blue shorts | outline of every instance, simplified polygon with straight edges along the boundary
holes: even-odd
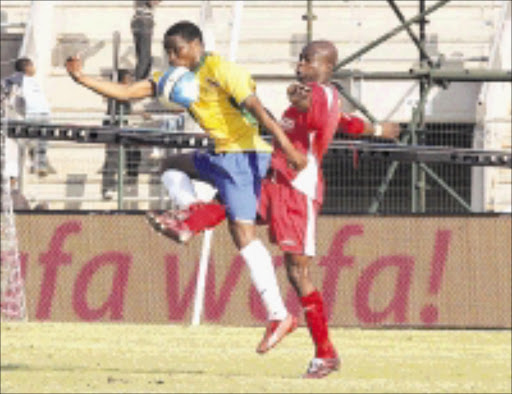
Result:
[[[194,164],[201,178],[213,184],[218,190],[222,201],[226,206],[228,217],[232,220],[254,221],[256,218],[257,208],[261,190],[261,183],[267,172],[270,162],[271,154],[259,152],[221,153],[204,152],[196,151],[194,154]]]

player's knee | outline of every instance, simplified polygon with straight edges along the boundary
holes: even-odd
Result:
[[[299,286],[300,282],[300,276],[297,268],[296,266],[287,264],[286,267],[287,277],[289,281],[293,286],[296,290]]]
[[[290,261],[286,261],[286,270],[288,279],[293,283],[298,283],[301,275],[300,268],[300,266],[294,262]]]
[[[229,229],[232,236],[234,242],[238,249],[242,249],[243,248],[253,241],[257,239],[256,237],[254,225],[252,222],[246,222],[234,220],[229,220]]]
[[[288,278],[292,284],[295,284],[300,287],[300,285],[309,279],[309,261],[301,256],[290,256],[285,259],[286,269]]]
[[[167,169],[162,173],[161,178],[161,182],[169,189],[177,189],[184,181],[184,180],[187,176],[184,172],[177,170],[171,169]]]

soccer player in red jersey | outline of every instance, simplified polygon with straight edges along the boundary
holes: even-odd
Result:
[[[316,349],[315,355],[304,377],[309,378],[323,378],[340,367],[340,360],[334,346],[329,338],[327,320],[324,312],[322,295],[313,284],[309,272],[315,253],[315,222],[322,203],[324,186],[321,168],[321,162],[337,129],[340,118],[338,91],[329,81],[337,61],[337,50],[330,41],[313,41],[304,47],[300,55],[296,70],[298,83],[292,84],[287,91],[291,105],[283,114],[281,125],[294,146],[308,157],[308,164],[304,169],[298,172],[287,164],[283,151],[276,145],[272,154],[270,174],[263,182],[259,210],[259,214],[263,222],[268,224],[271,241],[276,243],[284,253],[285,262],[288,278],[300,299],[305,312],[306,321]]]
[[[376,135],[388,138],[395,138],[398,134],[398,125],[393,123],[385,123],[375,126],[364,122],[359,118],[340,113],[338,91],[329,82],[338,57],[336,47],[329,41],[313,41],[304,47],[300,55],[296,70],[298,82],[291,85],[287,91],[291,105],[283,114],[281,125],[295,148],[307,156],[308,165],[300,171],[289,167],[283,150],[276,144],[272,156],[269,176],[263,181],[258,215],[269,227],[270,239],[277,244],[283,252],[288,279],[299,297],[305,314],[305,319],[315,346],[315,355],[304,377],[309,378],[323,378],[340,367],[340,361],[337,352],[329,337],[327,320],[324,311],[324,302],[321,294],[314,285],[310,276],[310,271],[315,254],[316,220],[323,201],[324,185],[321,163],[331,141],[338,130],[354,135]]]

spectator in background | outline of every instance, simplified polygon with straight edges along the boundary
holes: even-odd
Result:
[[[14,210],[26,210],[30,209],[30,206],[27,199],[26,198],[21,192],[18,187],[18,183],[16,178],[14,177],[10,177],[10,191]]]
[[[134,40],[136,57],[135,80],[140,80],[145,79],[149,76],[152,64],[151,48],[154,24],[153,12],[155,7],[162,1],[160,0],[134,0],[135,13],[131,21],[131,28]]]
[[[9,189],[12,202],[12,209],[17,211],[18,210],[31,210],[30,204],[27,199],[24,195],[20,190],[18,184],[18,180],[14,177],[9,177]],[[49,210],[49,204],[45,201],[41,201],[34,206],[32,210]],[[2,204],[2,211],[8,207],[5,205],[7,202],[2,193],[1,206]],[[1,186],[3,188],[5,184],[3,182]]]
[[[34,206],[33,210],[39,210],[37,211],[45,210],[50,210],[48,202],[44,201],[42,201]]]
[[[107,144],[105,150],[105,158],[102,170],[103,175],[102,180],[102,187],[101,191],[103,199],[107,200],[112,199],[113,193],[116,188],[116,182],[115,177],[118,170],[119,148],[118,144]],[[111,115],[114,110],[115,116],[114,122],[110,119],[102,121],[104,126],[125,126],[129,123],[125,118],[121,122],[118,116],[122,114],[123,116],[132,114],[132,107],[130,101],[116,101],[108,98],[108,103],[107,114]],[[139,165],[141,160],[141,151],[139,147],[135,146],[130,146],[125,149],[126,154],[125,159],[127,180],[126,178],[126,183],[133,184],[137,183]],[[119,69],[118,72],[119,83],[128,85],[133,82],[133,75],[128,69]]]
[[[2,178],[14,178],[17,182],[21,174],[19,170],[19,144],[17,139],[7,137],[5,141],[5,145],[3,148],[4,159],[5,161],[2,170]],[[20,88],[15,85],[7,85],[7,79],[3,79],[1,85],[1,117],[9,119],[18,120],[23,119],[14,109],[16,100],[18,96]]]
[[[15,73],[5,79],[2,83],[5,90],[9,92],[16,91],[14,99],[14,109],[18,116],[25,120],[37,123],[45,123],[49,121],[50,115],[50,108],[45,95],[36,77],[36,67],[30,58],[23,57],[16,60],[15,65]],[[36,173],[40,176],[45,176],[49,173],[55,173],[55,171],[48,162],[47,153],[47,141],[43,140],[37,140],[34,145],[33,140],[26,143],[29,147],[29,154],[32,160],[30,171]]]

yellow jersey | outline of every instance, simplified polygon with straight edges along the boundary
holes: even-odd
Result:
[[[207,53],[203,57],[200,65],[194,70],[199,86],[199,95],[197,100],[190,106],[189,111],[205,132],[209,134],[215,142],[215,153],[249,151],[272,152],[272,147],[261,138],[257,122],[252,117],[241,105],[247,97],[255,93],[256,85],[250,74],[240,66],[226,60],[216,54]]]

